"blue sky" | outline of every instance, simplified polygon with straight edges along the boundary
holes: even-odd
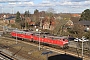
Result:
[[[20,11],[20,13],[24,13],[27,9],[28,11],[29,9],[30,13],[33,13],[35,9],[38,9],[40,11],[44,11],[42,10],[47,11],[48,9],[49,8],[53,8],[54,9],[56,13],[62,13],[60,12],[65,13],[80,13],[84,11],[86,9],[90,9],[90,0],[0,0],[0,13],[17,13],[15,12]]]

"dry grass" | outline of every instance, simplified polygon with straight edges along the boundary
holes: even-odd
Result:
[[[40,60],[46,60],[46,56],[45,55],[41,55],[44,50],[40,50],[39,52],[38,47],[33,46],[26,44],[21,43],[23,42],[18,42],[18,44],[16,44],[16,42],[9,39],[5,39],[7,38],[3,39],[0,39],[0,48],[2,44],[2,46],[7,46],[8,48],[9,51],[13,52],[12,55],[15,56],[15,55],[20,56],[26,59],[27,60],[37,60],[35,59]],[[3,48],[6,49],[7,49],[7,48]]]

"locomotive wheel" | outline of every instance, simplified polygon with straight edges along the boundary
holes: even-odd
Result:
[[[65,44],[63,47],[64,49],[68,49],[69,48],[68,44]]]

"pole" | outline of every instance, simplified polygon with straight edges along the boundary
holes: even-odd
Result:
[[[40,30],[39,32],[39,51],[40,49]]]
[[[16,45],[17,43],[17,31],[16,33]]]
[[[82,60],[83,58],[83,45],[84,37],[82,37]]]

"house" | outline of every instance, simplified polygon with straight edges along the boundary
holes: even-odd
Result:
[[[55,23],[56,25],[55,21],[55,17],[51,16],[53,17],[45,17],[42,22],[42,25],[43,29],[53,30],[55,27]]]
[[[48,29],[49,30],[50,26],[49,28],[50,24],[49,22],[44,22],[43,27],[43,29]]]
[[[70,28],[74,25],[72,21],[70,20],[68,20],[65,25],[69,27]]]
[[[89,21],[83,20],[85,21],[79,21],[79,24],[84,27],[84,31],[90,31],[90,21]]]
[[[50,22],[50,18],[48,17],[44,17],[42,21],[42,29],[48,29],[49,31]],[[41,24],[41,23],[40,22],[40,24]]]
[[[65,20],[61,22],[60,23],[62,27],[62,30],[65,32],[67,32],[67,29],[69,29],[73,28],[74,25],[72,21],[70,20]]]
[[[28,25],[33,26],[35,26],[35,22],[31,22],[33,21],[29,22],[28,21]]]
[[[50,19],[50,29],[48,30],[54,30],[56,23],[56,18],[52,16]]]
[[[49,30],[54,30],[56,22],[55,21],[51,21]]]
[[[9,17],[4,19],[4,23],[9,24],[14,24],[15,22],[15,16],[11,16]]]

